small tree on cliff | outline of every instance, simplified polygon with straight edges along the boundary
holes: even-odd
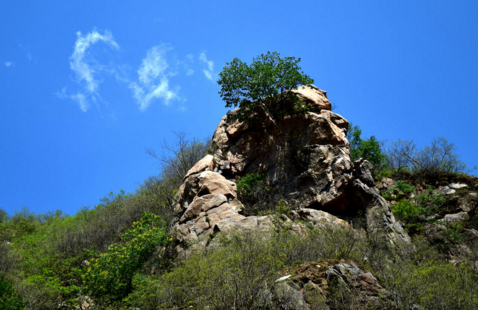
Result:
[[[295,57],[290,57],[280,58],[280,54],[276,52],[268,52],[255,58],[250,66],[235,57],[230,63],[226,63],[223,70],[219,75],[218,83],[221,87],[219,93],[221,97],[226,103],[227,108],[240,106],[236,113],[227,113],[227,123],[234,120],[245,121],[250,121],[255,112],[262,110],[271,116],[274,120],[281,120],[286,115],[305,111],[306,107],[301,102],[297,96],[290,92],[292,89],[296,89],[299,85],[309,85],[314,82],[309,76],[304,74],[298,64],[301,59],[295,59]],[[286,109],[286,103],[292,104],[292,109]]]

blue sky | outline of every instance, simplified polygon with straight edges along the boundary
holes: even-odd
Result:
[[[217,76],[224,65],[235,57],[248,62],[261,53],[275,50],[283,56],[300,57],[302,70],[312,77],[319,88],[327,90],[329,99],[337,106],[335,111],[362,128],[364,138],[374,134],[379,140],[412,139],[421,147],[440,135],[455,144],[462,160],[470,166],[477,165],[478,67],[478,1],[462,1],[207,1],[33,1],[3,0],[0,12],[0,206],[11,213],[25,205],[37,213],[59,209],[73,215],[83,206],[93,206],[110,191],[117,192],[121,189],[131,193],[149,176],[159,173],[157,160],[144,153],[147,148],[159,149],[160,142],[175,143],[173,130],[203,138],[211,135],[226,110],[218,94]]]

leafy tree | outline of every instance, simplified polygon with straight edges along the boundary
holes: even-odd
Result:
[[[314,82],[309,76],[304,74],[297,64],[302,60],[291,57],[280,58],[280,54],[276,52],[268,52],[255,58],[250,66],[235,57],[231,63],[227,63],[220,75],[218,83],[221,87],[219,93],[221,97],[226,103],[227,108],[240,106],[236,113],[227,113],[227,123],[234,120],[245,121],[250,121],[252,115],[259,110],[262,110],[271,116],[274,120],[281,120],[286,115],[305,111],[306,107],[302,104],[298,97],[291,92],[292,89],[296,89],[300,85],[309,85]],[[292,103],[292,110],[288,110],[287,105]]]
[[[9,217],[7,212],[2,208],[0,208],[0,223],[6,223],[8,221]]]
[[[353,126],[351,122],[349,125],[349,129],[347,133],[347,138],[350,144],[350,151],[351,157],[353,161],[363,158],[373,164],[374,168],[373,170],[374,175],[386,168],[388,158],[387,155],[383,154],[380,145],[379,141],[374,137],[376,136],[372,136],[367,140],[363,140],[361,137],[362,130],[357,125]]]

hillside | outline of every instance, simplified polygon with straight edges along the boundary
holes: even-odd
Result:
[[[221,120],[210,141],[189,140],[182,134],[171,157],[155,156],[163,163],[161,175],[146,180],[134,193],[110,194],[92,209],[85,208],[72,217],[58,212],[38,215],[24,209],[10,218],[3,214],[0,226],[0,309],[360,309],[478,309],[478,226],[477,222],[478,178],[468,175],[459,161],[453,166],[443,164],[454,155],[453,150],[436,163],[423,164],[431,150],[394,152],[397,148],[380,149],[377,140],[361,140],[358,127],[354,127],[342,116],[333,112],[325,91],[312,86],[300,88],[293,93],[306,105],[305,113],[287,115],[278,121],[259,109],[250,122]]]

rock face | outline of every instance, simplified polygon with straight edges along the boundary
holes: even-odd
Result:
[[[274,291],[275,297],[280,300],[285,309],[345,309],[396,309],[395,304],[391,300],[391,294],[383,288],[373,274],[367,271],[357,263],[353,261],[343,261],[324,260],[313,263],[299,265],[290,270],[285,271],[286,275],[277,280],[277,286]]]
[[[306,104],[310,109],[307,113],[288,116],[278,122],[266,115],[259,115],[260,122],[248,123],[233,122],[226,125],[224,116],[214,133],[212,144],[212,155],[208,155],[194,166],[187,174],[181,187],[177,209],[179,220],[175,227],[177,238],[180,242],[192,240],[207,243],[206,238],[198,238],[203,234],[210,236],[215,232],[239,229],[244,230],[271,230],[274,226],[270,217],[246,216],[240,215],[244,207],[237,198],[235,181],[249,173],[259,173],[265,175],[268,181],[268,186],[279,190],[288,201],[292,201],[301,207],[337,215],[363,213],[367,218],[368,227],[373,229],[384,228],[388,231],[392,241],[402,240],[409,241],[409,237],[395,220],[388,204],[380,195],[374,184],[370,171],[372,165],[366,161],[360,160],[355,163],[351,161],[349,143],[346,138],[348,127],[348,121],[338,114],[331,112],[331,106],[325,92],[314,87],[301,87],[294,91]]]

